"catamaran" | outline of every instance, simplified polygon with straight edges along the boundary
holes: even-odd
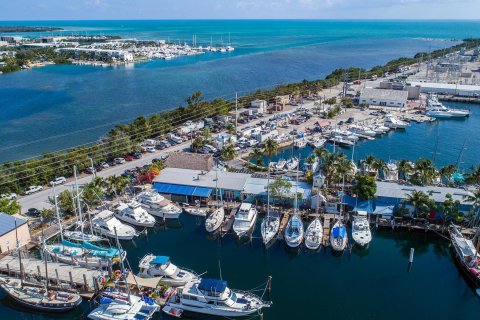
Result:
[[[149,214],[146,210],[142,208],[141,204],[135,201],[133,201],[127,204],[121,203],[116,206],[114,214],[116,218],[130,224],[141,227],[153,227],[156,222],[154,217]]]
[[[233,225],[233,229],[235,233],[239,238],[247,234],[251,230],[252,230],[255,224],[257,217],[257,211],[255,207],[250,203],[242,203],[239,207],[235,215],[235,219]]]
[[[115,217],[113,212],[108,210],[103,210],[102,212],[98,213],[92,221],[92,226],[95,231],[100,234],[107,237],[116,239],[117,235],[119,240],[130,240],[137,235],[135,228],[129,225],[125,224],[121,222]]]
[[[241,317],[260,312],[262,308],[269,307],[272,303],[265,302],[259,297],[252,293],[229,289],[226,281],[214,279],[202,279],[187,283],[185,286],[178,288],[176,294],[172,295],[165,305],[182,310],[197,313],[223,317]]]
[[[162,277],[161,282],[167,285],[175,287],[184,285],[188,282],[195,280],[197,280],[198,277],[196,273],[187,269],[178,267],[170,262],[170,257],[166,256],[157,256],[150,254],[148,254],[141,259],[139,266],[140,271],[138,276],[145,278]]]
[[[321,222],[319,218],[317,217],[309,224],[305,233],[305,244],[308,249],[315,250],[319,248],[321,244],[323,236],[323,230]]]
[[[367,213],[366,211],[358,211],[356,216],[354,216],[354,220],[352,224],[352,237],[355,242],[362,246],[366,246],[371,242],[372,238]]]
[[[174,204],[170,201],[161,195],[156,192],[146,191],[137,195],[136,200],[141,203],[142,207],[146,209],[149,214],[162,218],[169,219],[178,219],[178,218],[182,212],[182,208]]]

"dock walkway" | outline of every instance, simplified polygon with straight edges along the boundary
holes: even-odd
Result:
[[[82,267],[53,262],[48,262],[48,277],[51,282],[56,283],[62,283],[69,284],[77,288],[81,288],[86,291],[93,292],[97,284],[101,284],[101,280],[104,275],[102,271],[87,269]],[[45,266],[44,261],[36,258],[22,257],[23,275],[38,278],[45,279]],[[0,272],[11,275],[14,274],[20,275],[19,258],[12,255],[6,255],[0,259]]]
[[[286,211],[288,212],[284,212],[281,217],[279,231],[277,235],[277,240],[282,240],[284,239],[284,235],[285,229],[288,223],[288,221],[290,217],[290,211]]]

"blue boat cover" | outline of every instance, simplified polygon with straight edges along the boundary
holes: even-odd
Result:
[[[211,292],[220,293],[224,292],[227,286],[227,281],[222,280],[205,278],[201,280],[200,284],[198,285],[198,289],[203,291],[207,291]]]
[[[82,248],[82,245],[80,244],[74,243],[67,240],[63,240],[62,243],[63,246],[78,248]]]
[[[156,256],[155,259],[150,262],[151,265],[156,265],[154,264],[162,265],[167,263],[170,259],[170,257],[166,256]]]
[[[165,194],[170,194],[190,196],[204,197],[208,197],[212,194],[212,189],[204,187],[187,186],[181,185],[172,184],[164,183],[159,183],[155,182],[153,186],[157,192]]]
[[[344,227],[336,227],[332,230],[334,238],[344,238],[346,233],[346,228]]]

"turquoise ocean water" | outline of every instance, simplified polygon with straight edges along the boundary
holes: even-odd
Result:
[[[284,21],[226,21],[211,21],[94,21],[0,22],[12,25],[61,26],[67,31],[29,35],[92,34],[112,34],[128,38],[151,39],[167,39],[181,43],[191,41],[193,33],[197,36],[197,43],[206,45],[212,40],[214,44],[227,43],[229,35],[236,50],[229,54],[212,53],[191,57],[183,57],[169,61],[153,61],[126,67],[107,68],[76,66],[50,66],[0,76],[0,161],[25,158],[47,151],[59,150],[95,140],[116,123],[130,120],[140,115],[149,114],[183,104],[186,97],[198,89],[207,97],[233,97],[235,92],[241,93],[259,88],[268,88],[281,83],[321,78],[336,68],[352,66],[370,67],[400,56],[410,56],[417,52],[452,46],[452,40],[480,36],[480,22],[474,21]]]

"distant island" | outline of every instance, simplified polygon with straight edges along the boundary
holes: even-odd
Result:
[[[39,32],[58,31],[63,30],[63,28],[53,27],[45,27],[25,26],[0,26],[0,32]]]

